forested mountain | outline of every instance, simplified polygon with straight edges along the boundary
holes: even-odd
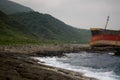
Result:
[[[20,12],[24,12],[33,11],[33,10],[27,7],[14,2],[7,0],[0,0],[0,10],[7,14],[11,14]]]
[[[29,8],[16,3],[8,0],[0,0],[0,44],[7,44],[12,43],[16,44],[31,43],[38,43],[36,44],[43,43],[88,43],[90,40],[91,35],[90,31],[85,29],[81,29],[75,28],[69,25],[68,25],[61,21],[48,14],[44,14],[42,13],[36,12]]]
[[[37,41],[35,39],[37,38],[34,37],[30,31],[28,31],[28,30],[25,26],[14,20],[10,17],[6,15],[6,14],[1,11],[0,12],[0,44],[11,44],[15,43],[13,44],[21,43],[19,44],[24,43],[30,43],[34,42],[33,43]]]
[[[41,38],[43,38],[51,40],[58,40],[62,41],[73,42],[84,43],[89,42],[90,36],[91,35],[89,30],[80,29],[74,28],[57,19],[48,14],[44,14],[36,12],[29,12],[25,13],[21,13],[13,14],[12,17],[20,23],[22,23],[22,25],[26,26],[29,31],[33,33],[36,37]]]

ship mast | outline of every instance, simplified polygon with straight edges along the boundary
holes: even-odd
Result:
[[[105,27],[105,31],[106,29],[108,24],[109,18],[109,17],[108,15]]]

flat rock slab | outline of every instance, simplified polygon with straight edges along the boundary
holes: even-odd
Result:
[[[38,65],[37,60],[31,59],[27,56],[21,55],[16,54],[18,53],[9,53],[1,52],[0,55],[0,80],[95,80],[97,79],[82,76],[82,74],[67,70],[53,67],[44,65],[43,64],[39,64]]]

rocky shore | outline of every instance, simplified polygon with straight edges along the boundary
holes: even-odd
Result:
[[[54,52],[77,52],[83,50],[88,50],[90,48],[89,45],[75,44],[51,44],[47,45],[14,45],[10,46],[12,45],[5,46],[7,45],[0,46],[0,51],[4,52],[8,52],[21,53],[27,54],[38,53]]]
[[[84,51],[93,52],[110,51],[110,49],[108,48],[92,48],[88,45],[74,44],[69,44],[59,45],[55,44],[53,45],[24,45],[4,46],[0,46],[0,80],[96,80],[96,79],[88,77],[83,76],[81,73],[79,73],[72,71],[63,69],[50,66],[43,65],[41,61],[40,65],[37,60],[32,59],[29,57],[36,56],[62,56],[65,54],[63,53],[76,52]]]
[[[0,52],[5,52],[18,53],[30,55],[34,55],[47,56],[53,56],[57,55],[58,56],[64,54],[62,53],[77,52],[83,51],[94,52],[105,52],[105,51],[109,52],[114,51],[111,47],[106,47],[100,48],[102,47],[98,48],[92,48],[87,44],[53,44],[49,45],[16,45],[12,46],[14,45],[10,46],[12,45],[6,46],[7,45],[0,46]]]
[[[38,61],[33,59],[31,59],[29,55],[25,55],[16,53],[0,52],[0,80],[96,80],[96,79],[88,77],[83,76],[81,73],[74,72],[72,71],[59,68],[48,66],[42,64],[38,64]]]

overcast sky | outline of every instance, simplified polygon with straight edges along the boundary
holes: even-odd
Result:
[[[88,29],[92,27],[97,27],[104,28],[106,21],[107,16],[110,16],[110,20],[107,28],[110,29],[116,29],[120,30],[120,0],[10,0],[17,2],[21,4],[29,7],[36,11],[40,12],[41,13],[46,13],[51,15],[59,19],[69,25],[74,26],[72,27],[83,28]]]

